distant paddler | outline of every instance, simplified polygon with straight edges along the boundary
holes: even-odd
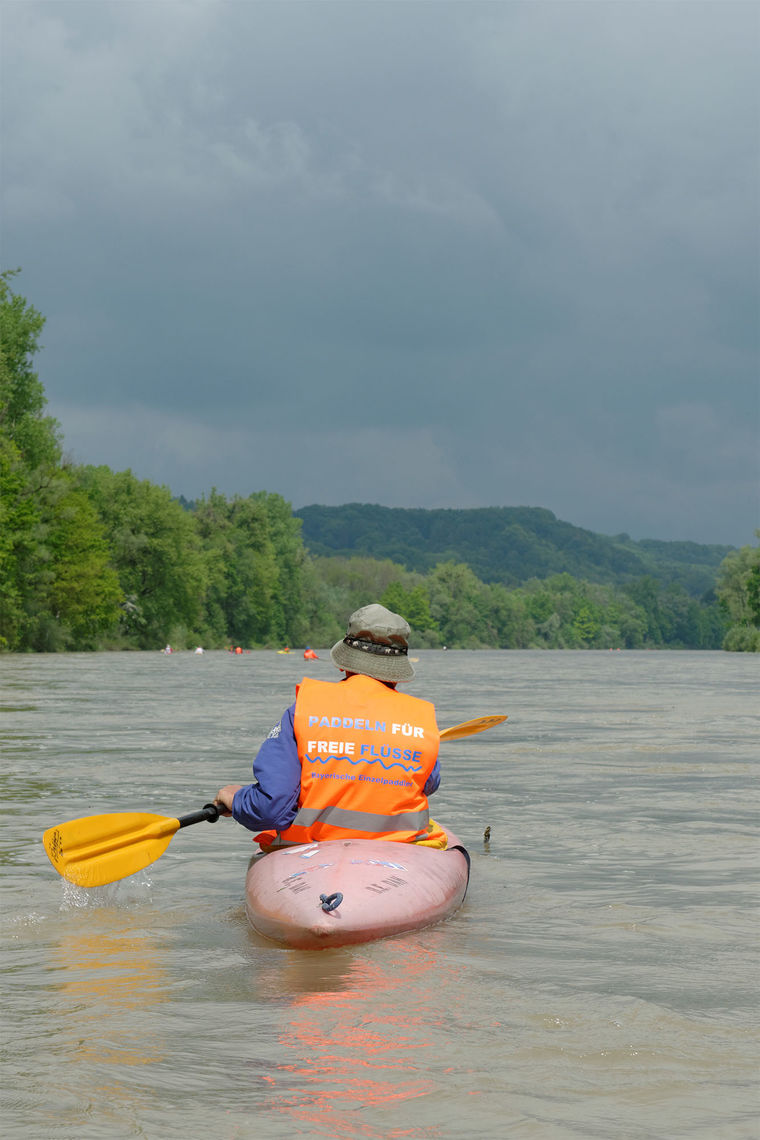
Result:
[[[305,648],[303,655],[304,659],[309,660],[315,660],[319,659],[319,658],[315,651],[311,647],[307,645]]]

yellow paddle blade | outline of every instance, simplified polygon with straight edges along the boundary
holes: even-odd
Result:
[[[102,886],[131,875],[159,858],[180,826],[179,819],[144,813],[113,813],[75,819],[48,829],[43,836],[43,844],[53,867],[67,880],[79,886],[88,887]]]
[[[507,720],[507,715],[487,715],[470,720],[444,730],[440,734],[440,741],[456,740],[485,731]]]

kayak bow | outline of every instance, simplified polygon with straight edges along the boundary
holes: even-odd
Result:
[[[371,941],[430,926],[452,916],[465,898],[469,875],[470,857],[453,834],[447,831],[449,846],[444,850],[408,843],[363,839],[333,840],[279,849],[253,859],[246,878],[246,912],[251,926],[259,933],[280,944],[297,949],[322,949]]]

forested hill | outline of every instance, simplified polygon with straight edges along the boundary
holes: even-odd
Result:
[[[466,563],[482,581],[513,585],[565,572],[590,582],[622,584],[648,575],[663,583],[678,583],[692,596],[700,596],[714,587],[716,570],[733,547],[650,540],[634,541],[628,535],[604,536],[562,521],[546,508],[500,507],[465,509],[390,508],[377,505],[352,503],[340,506],[310,505],[293,512],[301,520],[304,544],[313,555],[349,557],[359,555],[390,560],[423,574],[442,561]]]

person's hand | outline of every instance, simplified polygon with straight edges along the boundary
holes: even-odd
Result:
[[[227,816],[231,814],[232,805],[235,793],[239,790],[242,785],[227,785],[220,789],[215,797],[214,802],[221,810],[221,814]]]

